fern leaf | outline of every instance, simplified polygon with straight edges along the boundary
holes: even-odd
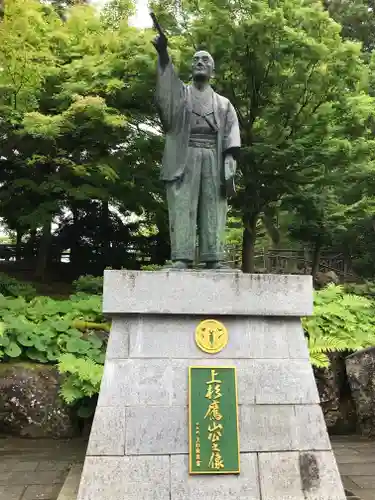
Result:
[[[64,401],[68,404],[72,404],[83,397],[84,395],[83,391],[78,388],[74,383],[74,378],[70,377],[68,377],[63,381],[61,386],[60,393]]]
[[[339,351],[346,350],[346,341],[342,339],[333,337],[327,336],[323,337],[315,338],[310,337],[308,344],[310,351],[319,352],[326,352]]]
[[[312,365],[317,367],[318,368],[325,368],[329,367],[330,363],[328,356],[326,354],[322,353],[314,352],[316,353],[310,353],[310,361]]]
[[[342,307],[348,307],[354,309],[370,308],[372,305],[371,301],[367,298],[362,296],[349,294],[345,294],[341,299],[340,303]]]

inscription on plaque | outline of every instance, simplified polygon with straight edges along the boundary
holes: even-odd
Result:
[[[237,385],[236,380],[236,367],[214,367],[210,366],[202,367],[189,367],[189,474],[238,474],[240,470],[238,423]]]

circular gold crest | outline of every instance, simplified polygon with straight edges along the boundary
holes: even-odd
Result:
[[[228,332],[224,325],[218,321],[211,319],[202,321],[196,328],[195,337],[196,343],[200,349],[205,352],[213,354],[221,351],[226,345],[228,341]]]

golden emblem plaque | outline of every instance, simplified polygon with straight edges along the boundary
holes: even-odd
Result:
[[[208,319],[203,321],[197,326],[195,334],[195,338],[197,346],[202,350],[207,353],[214,354],[219,352],[227,345],[228,341],[228,332],[224,325],[218,321],[212,319]]]

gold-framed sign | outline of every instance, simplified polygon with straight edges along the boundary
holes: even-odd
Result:
[[[196,329],[195,336],[196,343],[199,348],[205,352],[213,354],[220,352],[228,343],[228,332],[224,325],[218,321],[213,319],[208,319],[199,323]]]
[[[189,366],[189,474],[240,474],[240,469],[237,387],[236,371],[235,367],[219,366]]]

